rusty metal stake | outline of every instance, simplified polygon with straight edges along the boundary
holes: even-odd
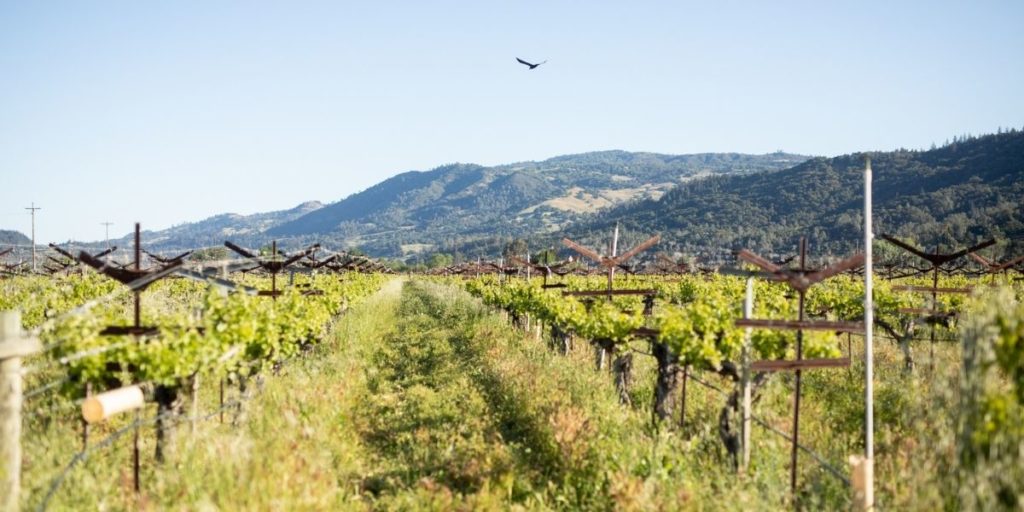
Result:
[[[141,271],[141,244],[140,223],[135,223],[134,244],[134,269],[137,273]],[[141,292],[137,290],[134,293],[134,327],[137,329],[141,327]]]
[[[276,302],[277,296],[276,278],[277,272],[271,272],[272,282],[272,300]],[[277,252],[276,239],[272,243],[271,257],[275,259],[278,257]]]
[[[794,415],[791,454],[791,492],[796,502],[797,478],[798,439],[799,433],[799,419],[801,395],[801,383],[802,371],[797,367],[795,374]],[[803,329],[798,329],[796,333],[796,361],[802,360]],[[800,271],[806,271],[806,238],[801,237],[800,242]],[[802,322],[805,318],[805,290],[799,290],[798,320]]]
[[[224,380],[225,379],[221,378],[219,384],[219,418],[220,424],[224,424]]]
[[[90,431],[90,427],[88,422],[83,417],[81,420],[82,430],[82,434],[81,438],[82,442],[82,450],[85,451],[88,447],[88,442]],[[87,400],[92,394],[92,385],[88,381],[85,385],[84,392]]]
[[[687,386],[689,365],[683,365],[681,394],[681,405],[679,426],[681,431],[685,426],[686,407],[687,391]]]
[[[930,345],[929,368],[929,373],[934,373],[935,365],[935,354],[936,328],[934,324],[930,324]],[[937,294],[938,280],[938,267],[936,266],[933,272],[933,285],[931,293],[931,306],[934,315],[938,310]],[[936,253],[938,249],[936,246]]]
[[[140,481],[140,450],[141,410],[143,409],[137,409],[135,415],[136,427],[134,431],[133,442],[133,472],[134,490],[137,495],[140,491],[141,484]]]

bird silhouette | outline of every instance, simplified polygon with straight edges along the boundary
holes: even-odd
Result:
[[[519,58],[515,59],[520,63],[529,67],[530,71],[541,65],[547,62],[545,61],[535,64],[525,61]]]

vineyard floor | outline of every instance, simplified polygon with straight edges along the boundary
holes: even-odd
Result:
[[[632,408],[620,404],[610,373],[594,371],[592,353],[582,342],[566,357],[550,349],[545,342],[519,331],[460,289],[448,285],[395,279],[372,298],[338,318],[327,341],[263,379],[239,414],[230,409],[222,425],[216,418],[199,423],[191,434],[187,423],[180,426],[167,461],[157,465],[152,458],[152,429],[144,430],[142,491],[137,498],[131,491],[130,440],[122,441],[90,458],[70,475],[51,503],[52,510],[81,508],[164,510],[506,510],[511,508],[589,510],[775,510],[788,507],[788,442],[763,429],[755,429],[753,470],[750,476],[737,476],[718,438],[717,421],[723,397],[691,383],[685,429],[651,426],[650,405],[654,368],[650,358],[637,357]],[[860,390],[854,371],[842,370],[806,379],[806,442],[838,464],[857,449]],[[880,394],[881,420],[900,424],[898,431],[883,425],[880,451],[896,453],[904,463],[913,449],[909,422],[898,418],[904,409],[918,409],[898,368],[899,354],[895,348],[882,349]],[[848,489],[807,459],[801,458],[801,487],[811,509],[848,508]],[[881,493],[894,502],[914,497],[903,492],[923,484],[912,466],[892,467],[883,459],[879,465]],[[787,379],[774,380],[755,411],[780,430],[790,430]],[[73,454],[77,431],[71,422],[59,426],[64,437],[43,451],[61,447]],[[200,409],[216,409],[216,384],[204,385]],[[923,467],[942,462],[928,459]]]

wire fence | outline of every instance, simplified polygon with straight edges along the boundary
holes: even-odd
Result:
[[[38,358],[64,346],[69,340],[59,339],[48,344],[29,356],[37,361],[18,370],[22,378],[29,375],[53,376],[50,380],[38,383],[20,395],[23,400],[34,405],[21,411],[24,419],[52,418],[78,409],[88,400],[88,396],[72,399],[38,403],[40,399],[77,380],[68,374],[56,375],[51,370],[119,349],[123,349],[144,341],[137,336],[127,340],[85,349],[58,357]],[[112,445],[127,434],[154,423],[161,423],[160,428],[172,428],[186,421],[199,422],[221,415],[231,407],[238,407],[252,396],[259,386],[248,387],[237,398],[223,402],[223,380],[221,386],[221,405],[211,412],[190,416],[168,411],[149,418],[136,417],[135,421],[115,431],[93,444],[83,443],[83,448],[70,459],[52,479],[38,510],[46,510],[54,495],[73,470],[95,453]],[[29,338],[35,338],[63,322],[75,317],[89,314],[98,306],[114,301],[130,293],[140,291],[159,279],[176,274],[220,288],[254,295],[257,290],[219,277],[201,267],[197,271],[174,265],[148,273],[112,291],[50,318],[24,334]],[[292,359],[305,352],[301,351],[294,356],[279,360],[255,359],[230,367],[236,373],[251,376],[251,368],[260,365],[273,365],[275,373]],[[243,347],[237,345],[228,348],[219,358],[207,360],[207,371],[238,357]],[[152,387],[154,383],[150,381],[132,384],[133,386]],[[113,267],[113,264],[105,264],[98,271]],[[232,267],[232,269],[245,268],[248,264]],[[87,430],[83,430],[83,442],[86,438]],[[170,419],[171,425],[162,424]]]
[[[69,473],[78,465],[83,462],[94,452],[108,447],[126,434],[131,433],[145,426],[154,424],[169,418],[173,420],[166,428],[172,428],[187,422],[208,420],[231,408],[239,407],[253,395],[250,387],[242,396],[226,402],[215,410],[206,414],[195,416],[182,415],[173,411],[168,411],[157,415],[151,418],[142,418],[140,413],[132,423],[117,430],[101,440],[85,448],[79,452],[65,465],[51,482],[44,498],[37,510],[42,511],[46,510],[52,498],[64,482]]]
[[[834,465],[828,462],[826,458],[820,454],[803,445],[798,443],[797,445],[799,449],[810,456],[823,468],[849,488],[851,485],[851,481],[842,471]],[[792,437],[784,432],[773,426],[763,419],[755,415],[751,414],[751,419],[769,431],[777,435],[787,441],[792,443]],[[705,381],[696,376],[691,373],[688,378],[707,388],[716,392],[725,398],[729,398],[729,393],[716,386]]]
[[[136,419],[129,424],[109,434],[101,440],[87,446],[73,456],[51,481],[44,497],[37,510],[42,511],[47,509],[52,499],[65,481],[72,470],[85,461],[95,452],[106,448],[112,445],[119,439],[145,426],[152,425],[167,419],[173,420],[162,428],[173,428],[187,422],[197,422],[206,421],[218,416],[232,408],[239,408],[254,396],[261,386],[248,386],[240,395],[233,399],[224,402],[215,409],[206,413],[192,416],[182,414],[175,410],[169,410],[149,418],[141,418],[141,411],[136,411]],[[287,364],[299,356],[297,355],[273,363],[279,367]],[[73,406],[80,406],[86,399],[80,399],[69,404]],[[152,386],[152,382],[137,383],[133,386]],[[253,361],[247,364],[250,368],[263,361]],[[68,404],[63,404],[61,408],[66,410]]]

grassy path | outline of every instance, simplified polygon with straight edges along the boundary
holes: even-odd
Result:
[[[573,399],[592,395],[591,385],[608,387],[599,378],[585,384],[571,365],[555,371],[545,365],[568,363],[550,358],[539,344],[520,345],[522,339],[460,291],[434,285],[394,281],[371,300],[339,319],[332,340],[307,358],[286,366],[280,375],[268,378],[259,396],[248,405],[240,427],[210,426],[195,437],[183,436],[175,458],[152,477],[141,507],[298,510],[353,509],[504,509],[518,505],[530,509],[577,508],[609,509],[608,484],[594,439],[601,425],[591,415],[628,421],[630,416],[611,400],[587,400],[593,411],[573,405]],[[516,347],[536,351],[522,354]]]
[[[562,356],[513,329],[461,290],[436,284],[395,280],[366,302],[339,318],[329,339],[310,354],[283,367],[279,375],[267,376],[258,395],[248,402],[237,426],[205,422],[194,435],[182,432],[169,460],[159,469],[147,462],[141,499],[110,489],[112,485],[128,492],[124,449],[99,459],[87,470],[99,475],[121,472],[121,483],[91,488],[84,478],[69,485],[54,508],[74,508],[74,497],[110,509],[267,510],[602,510],[773,509],[779,504],[757,501],[758,491],[748,483],[738,484],[710,447],[649,427],[649,413],[620,406],[609,375],[594,370],[586,352]],[[739,500],[718,502],[723,492]]]

